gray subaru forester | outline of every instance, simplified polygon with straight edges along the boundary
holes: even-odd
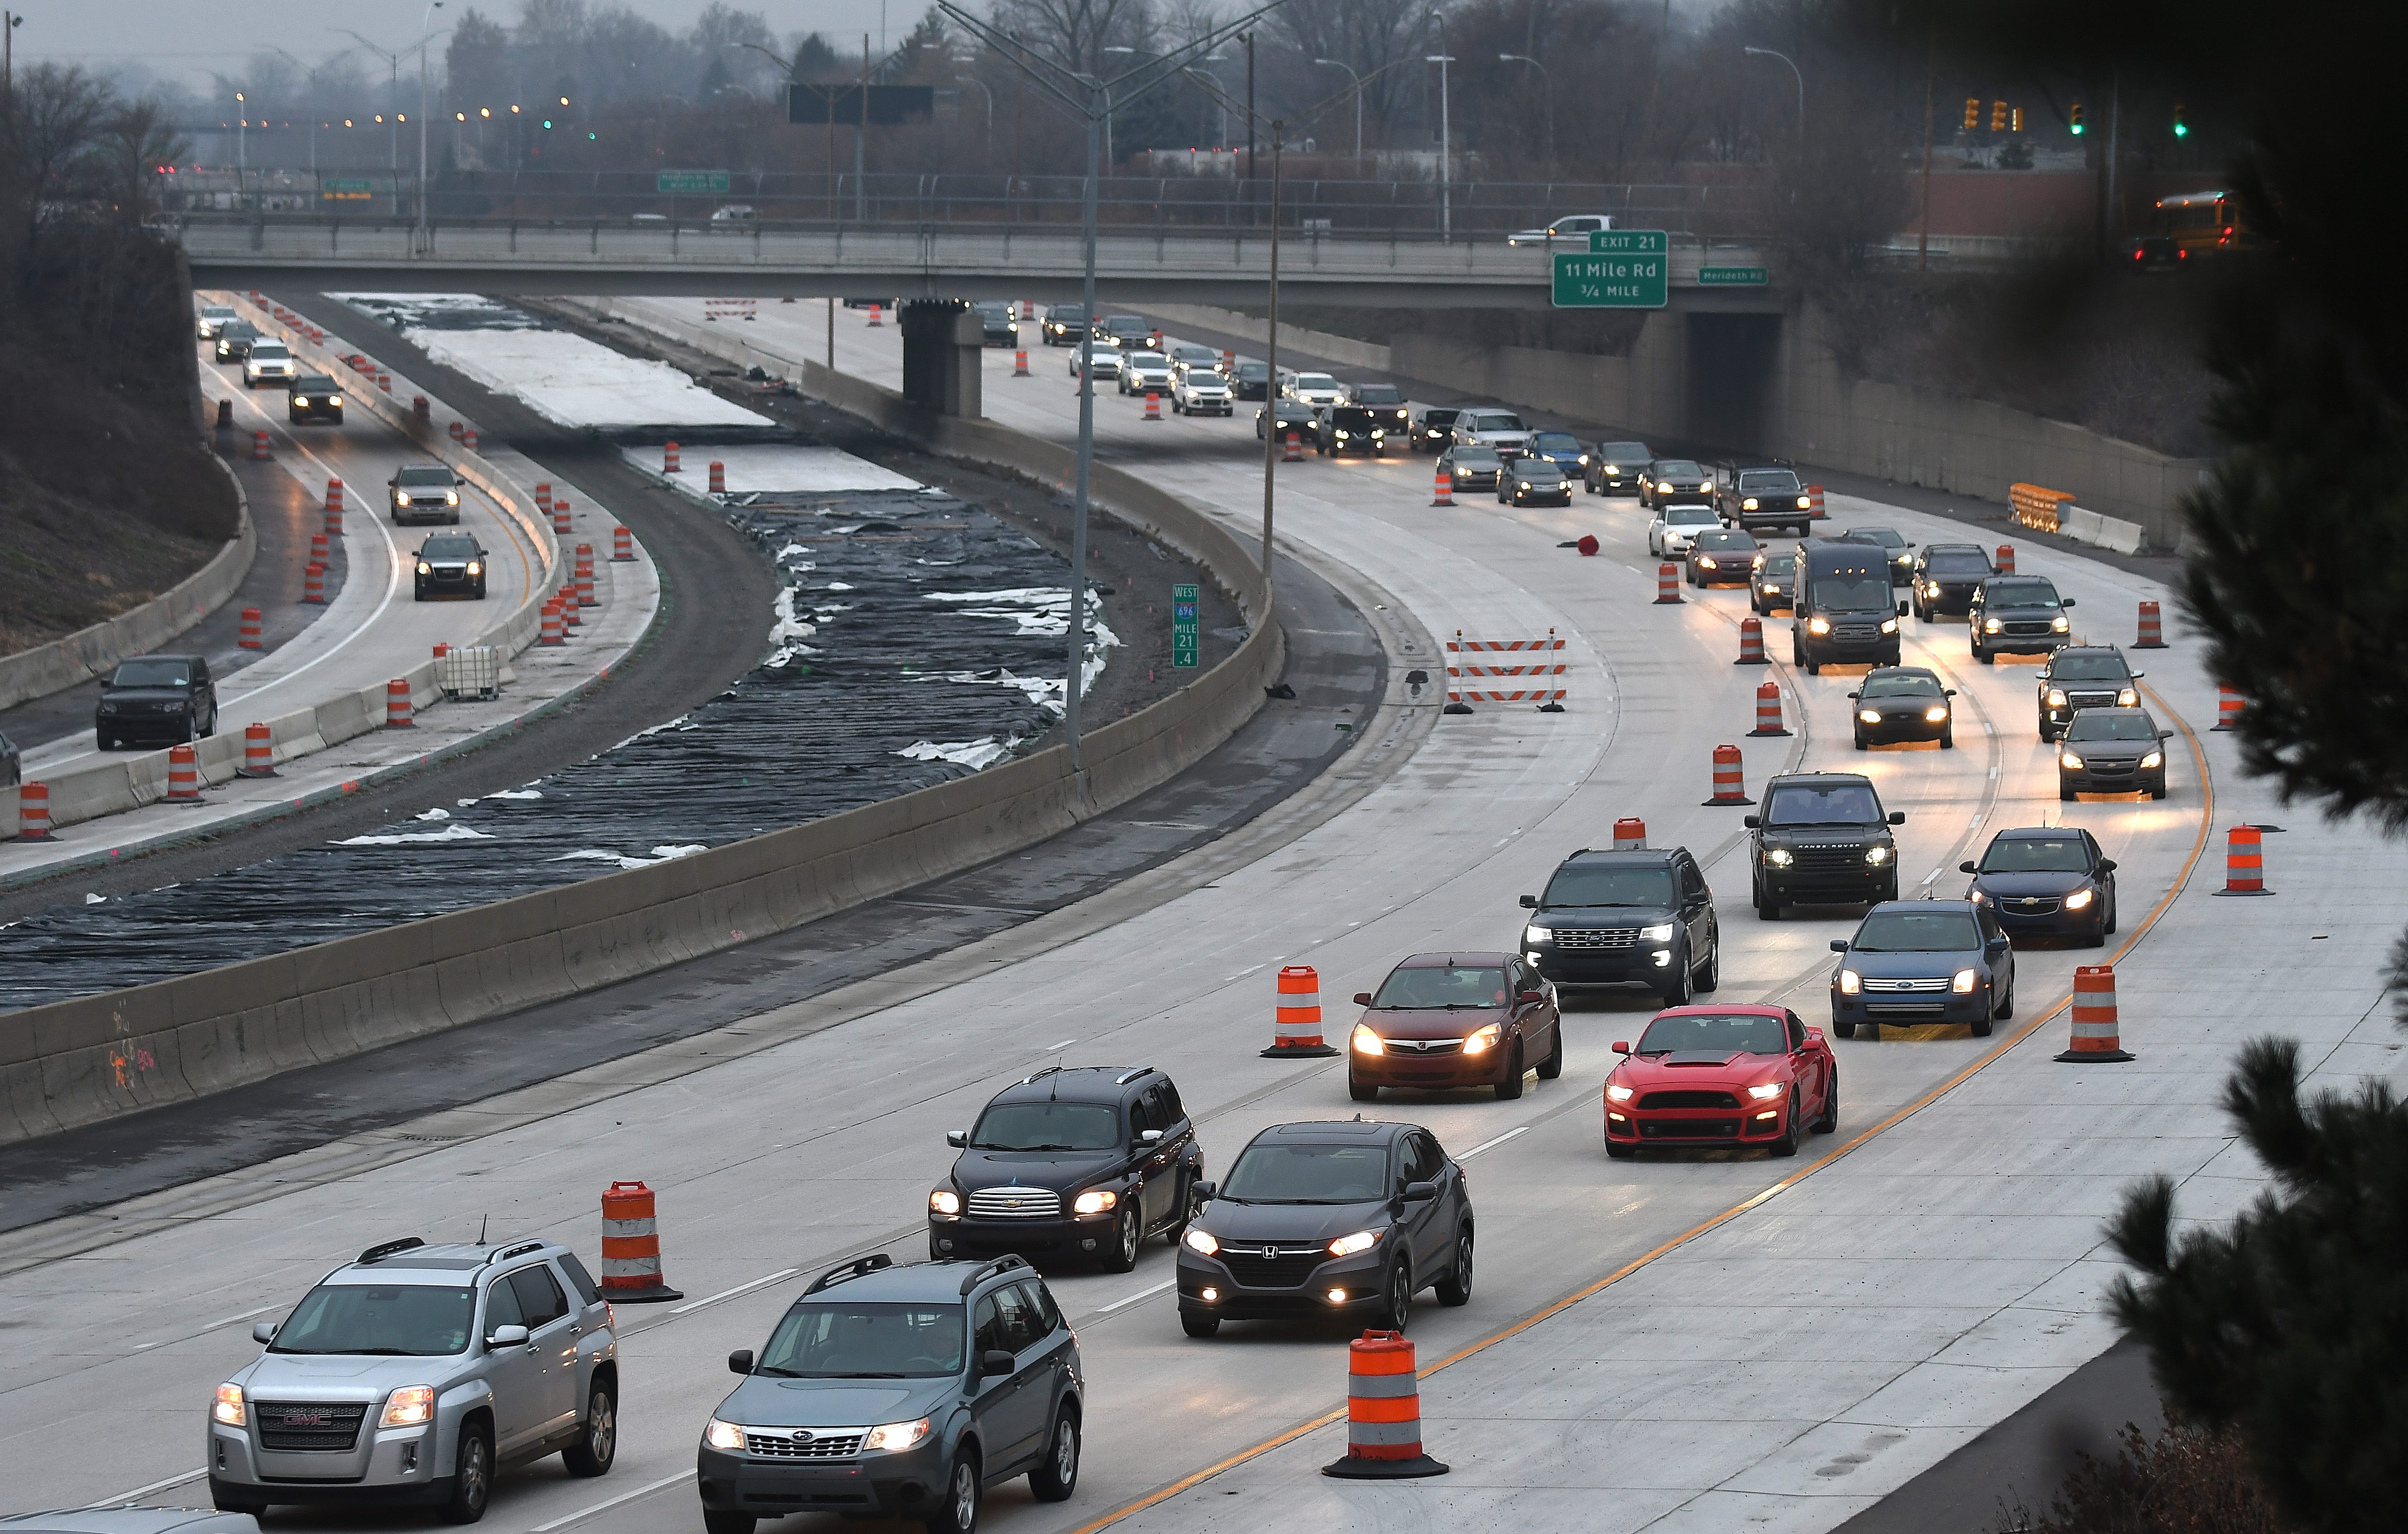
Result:
[[[412,1237],[371,1247],[322,1280],[281,1324],[263,1322],[253,1331],[266,1352],[217,1390],[208,1426],[206,1460],[214,1505],[223,1511],[257,1513],[269,1505],[433,1506],[458,1524],[482,1517],[496,1468],[559,1452],[572,1475],[601,1476],[615,1457],[617,1388],[614,1316],[575,1254],[548,1240],[431,1246]]]

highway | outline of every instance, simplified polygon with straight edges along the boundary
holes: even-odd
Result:
[[[2127,935],[2182,884],[2211,824],[2200,748],[2185,737],[2169,799],[2058,805],[2049,752],[2032,736],[2030,665],[1969,665],[1961,625],[1906,626],[1907,662],[1935,666],[1960,691],[1958,749],[1847,750],[1846,677],[1736,667],[1737,590],[1659,609],[1636,504],[1579,498],[1570,509],[1428,506],[1429,459],[1304,463],[1281,471],[1283,539],[1366,608],[1391,607],[1439,638],[1566,638],[1570,700],[1560,716],[1499,704],[1445,720],[1365,798],[1280,849],[1071,942],[1012,952],[990,972],[734,1063],[589,1101],[490,1137],[470,1132],[381,1170],[268,1180],[221,1213],[0,1277],[18,1366],[0,1396],[0,1452],[25,1505],[70,1505],[134,1492],[192,1498],[208,1390],[251,1354],[249,1321],[281,1312],[324,1269],[380,1239],[545,1233],[595,1251],[599,1189],[638,1176],[658,1191],[668,1278],[694,1298],[672,1310],[624,1308],[621,1461],[605,1482],[571,1482],[554,1459],[502,1479],[488,1520],[504,1530],[652,1530],[694,1520],[693,1450],[699,1424],[728,1385],[724,1353],[754,1345],[816,1268],[869,1248],[918,1254],[925,1193],[951,1159],[943,1141],[1003,1082],[1050,1061],[1161,1066],[1181,1083],[1214,1172],[1263,1125],[1350,1113],[1341,1061],[1265,1062],[1276,968],[1311,962],[1334,1004],[1413,951],[1505,946],[1556,858],[1638,814],[1656,843],[1686,843],[1708,867],[1723,919],[1722,998],[1784,1001],[1818,1025],[1842,910],[1762,925],[1749,911],[1740,810],[1703,807],[1712,746],[1740,742],[1751,796],[1770,773],[1799,766],[1866,771],[1908,823],[1898,831],[1907,888],[1957,894],[1956,865],[1999,827],[2062,819],[2091,828],[2119,862]],[[1363,1111],[1426,1124],[1469,1167],[1480,1221],[1480,1289],[1463,1310],[1417,1309],[1412,1331],[1426,1363],[1490,1337],[1803,1172],[1859,1132],[1928,1097],[2002,1043],[1937,1027],[1841,1044],[1842,1130],[1794,1163],[1716,1154],[1609,1164],[1598,1146],[1598,1092],[1614,1039],[1632,1037],[1653,1008],[1636,996],[1569,1010],[1566,1072],[1509,1104],[1482,1094],[1380,1103]],[[1068,1504],[1037,1504],[1018,1483],[991,1495],[994,1527],[1070,1531],[1331,1409],[1343,1394],[1343,1359],[1326,1330],[1234,1324],[1211,1342],[1182,1337],[1169,1302],[1170,1251],[1157,1241],[1132,1275],[1048,1274],[1079,1332],[1093,1381],[1083,1484]],[[1135,400],[1098,398],[1100,452],[1248,527],[1259,512],[1260,453],[1248,419],[1142,422]],[[1076,414],[1060,351],[1036,351],[1034,379],[1010,380],[1009,352],[988,354],[987,412],[1005,423],[1067,440]],[[2080,602],[2081,629],[2122,643],[2148,582],[2088,560],[2026,554]],[[2149,663],[2162,718],[2204,731],[2214,695],[2181,640]],[[2064,948],[2019,954],[2019,1020],[2044,1015],[2096,951]],[[897,334],[838,312],[838,366],[892,385],[900,376]],[[755,343],[820,356],[822,309],[765,306]],[[1833,521],[1883,520],[1915,539],[1963,536],[1960,525],[1895,509],[1835,504]],[[1780,683],[1793,738],[1750,740],[1755,689]],[[349,482],[380,485],[390,464],[362,449],[327,458]],[[1202,1527],[1211,1484],[1146,1518]],[[278,1527],[349,1527],[339,1516],[282,1512]],[[1288,1476],[1264,1496],[1331,1499]],[[1595,560],[1558,547],[1585,531],[1603,543]]]

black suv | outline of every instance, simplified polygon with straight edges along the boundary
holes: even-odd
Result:
[[[1182,1327],[1190,1337],[1211,1337],[1225,1319],[1325,1317],[1401,1332],[1408,1326],[1412,1297],[1434,1284],[1441,1305],[1467,1304],[1472,1286],[1474,1218],[1464,1174],[1427,1129],[1403,1123],[1365,1121],[1272,1125],[1256,1135],[1236,1159],[1224,1184],[1198,1188],[1206,1201],[1181,1245],[1177,1269],[1178,1306]]]
[[[1713,476],[1692,459],[1658,459],[1650,462],[1642,470],[1639,480],[1639,495],[1642,509],[1656,510],[1670,505],[1710,504],[1714,501]]]
[[[105,681],[93,717],[97,749],[106,752],[121,744],[192,742],[216,733],[218,704],[207,657],[196,654],[140,656],[121,662]]]
[[[2098,708],[2132,708],[2140,705],[2137,682],[2143,674],[2131,671],[2120,650],[2113,646],[2070,646],[2057,650],[2038,677],[2036,703],[2038,738],[2042,744],[2058,740],[2077,710]]]
[[[1980,545],[1959,542],[1926,544],[1914,559],[1912,574],[1911,606],[1916,619],[1928,623],[1942,614],[1966,615],[1972,598],[1981,582],[1997,573],[1990,556]]]
[[[414,600],[424,601],[431,595],[466,595],[481,601],[487,595],[487,552],[471,533],[437,533],[425,538],[415,557]]]
[[[1378,409],[1342,404],[1316,412],[1313,433],[1315,451],[1319,454],[1340,455],[1350,452],[1383,455],[1393,429],[1401,440],[1400,408]]]
[[[292,423],[326,423],[340,425],[343,422],[343,396],[336,380],[325,374],[308,373],[296,375],[288,385],[288,419]]]
[[[1725,460],[1716,464],[1713,475],[1713,499],[1719,514],[1730,524],[1751,531],[1761,528],[1786,527],[1802,537],[1812,533],[1812,499],[1787,459]]]
[[[1631,441],[1598,441],[1581,456],[1584,485],[1588,494],[1619,495],[1631,493],[1653,456],[1645,443]]]
[[[1667,1006],[1686,1005],[1694,991],[1713,991],[1718,986],[1719,928],[1712,891],[1697,862],[1684,846],[1667,850],[1577,851],[1557,867],[1541,896],[1522,896],[1522,907],[1532,911],[1522,939],[1524,955],[1544,979],[1563,988],[1636,983],[1657,991]]]
[[[216,361],[240,363],[248,359],[253,344],[261,338],[261,333],[250,323],[236,320],[222,323],[216,335],[213,354]]]
[[[982,345],[1009,348],[1017,344],[1019,329],[1015,307],[1010,301],[997,300],[972,301],[970,308],[980,318],[982,329]]]
[[[1897,667],[1902,658],[1899,622],[1908,605],[1892,599],[1885,552],[1871,544],[1836,539],[1813,539],[1800,544],[1791,605],[1793,613],[1793,665],[1817,676],[1823,665],[1860,663]]]
[[[1094,1256],[1111,1272],[1133,1269],[1141,1240],[1164,1232],[1175,1242],[1185,1226],[1204,1168],[1203,1155],[1174,1083],[1155,1068],[1046,1068],[1005,1088],[989,1102],[971,1129],[947,1132],[947,1142],[964,1153],[928,1199],[929,1246],[933,1259],[997,1252],[1068,1252]]]
[[[1047,309],[1040,326],[1040,332],[1044,344],[1049,346],[1072,345],[1085,338],[1088,329],[1088,320],[1081,305],[1054,305]]]
[[[1968,608],[1971,657],[1985,665],[1994,664],[1996,653],[2049,653],[2071,643],[2070,621],[2065,612],[2075,605],[2073,599],[2061,597],[2051,581],[2039,576],[1994,576],[1978,586]]]
[[[1161,351],[1154,338],[1156,334],[1140,315],[1124,314],[1106,314],[1096,331],[1097,338],[1125,352]]]
[[[1762,811],[1743,819],[1750,831],[1754,903],[1761,920],[1778,920],[1786,904],[1839,904],[1876,902],[1899,898],[1898,850],[1889,827],[1904,824],[1904,812],[1885,812],[1870,780],[1857,774],[1806,773],[1772,777],[1766,785]]]
[[[731,1352],[727,1366],[744,1381],[712,1412],[697,1452],[698,1489],[707,1534],[751,1534],[758,1521],[807,1511],[918,1519],[934,1534],[972,1534],[986,1488],[1025,1472],[1037,1499],[1060,1502],[1071,1497],[1078,1478],[1085,1380],[1075,1336],[1041,1279],[1021,1258],[900,1265],[879,1253],[840,1265],[817,1278],[781,1318],[763,1349]]]
[[[1415,412],[1410,429],[1410,439],[1414,452],[1442,452],[1452,443],[1454,423],[1460,411],[1454,407],[1426,407]]]

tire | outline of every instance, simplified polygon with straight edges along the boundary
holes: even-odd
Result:
[[[590,1387],[585,1415],[578,1442],[562,1452],[563,1462],[572,1476],[586,1478],[598,1477],[608,1472],[615,1459],[616,1437],[615,1391],[608,1380],[595,1380]]]
[[[105,753],[114,750],[116,745],[115,738],[103,732],[95,731],[95,746],[97,751]]]
[[[1804,668],[1809,676],[1819,676],[1820,668],[1820,663],[1809,659],[1804,662]]]
[[[930,1534],[974,1534],[982,1499],[982,1489],[979,1462],[974,1453],[966,1449],[956,1455],[947,1475],[946,1489],[937,1509],[924,1522]]]
[[[1120,1218],[1114,1223],[1112,1245],[1098,1255],[1099,1265],[1106,1272],[1126,1273],[1135,1268],[1142,1237],[1141,1224],[1137,1200],[1132,1197],[1124,1199]]]
[[[1771,900],[1758,894],[1755,901],[1755,908],[1759,920],[1770,922],[1780,921],[1783,908],[1781,902]]]
[[[1698,992],[1713,992],[1719,988],[1719,939],[1718,932],[1709,951],[1707,960],[1700,972],[1693,981],[1693,990]]]
[[[2150,797],[2154,800],[2163,800],[2167,795],[2167,789],[2164,783],[2160,782],[2150,790]]]
[[[1216,1335],[1222,1323],[1217,1316],[1197,1314],[1182,1311],[1181,1316],[1182,1329],[1189,1338],[1208,1339]]]
[[[1830,1026],[1832,1031],[1839,1039],[1849,1039],[1855,1038],[1856,1025],[1851,1022],[1843,1022],[1835,1020]]]
[[[938,1238],[932,1231],[928,1238],[929,1261],[936,1262],[953,1260],[951,1255],[940,1251],[938,1245]]]
[[[1990,1037],[1994,1025],[1986,1018],[1972,1022],[1969,1026],[1973,1037],[1982,1038]]]
[[[1858,752],[1864,752],[1869,749],[1868,742],[1860,731],[1854,736],[1854,749]]]
[[[1080,1465],[1081,1434],[1078,1414],[1066,1408],[1058,1408],[1044,1459],[1038,1468],[1029,1471],[1028,1480],[1033,1494],[1039,1501],[1057,1502],[1068,1499],[1076,1488]]]
[[[1459,1232],[1455,1262],[1447,1274],[1435,1284],[1435,1295],[1440,1304],[1449,1307],[1459,1307],[1468,1303],[1472,1294],[1474,1272],[1474,1241],[1472,1230],[1466,1228]]]
[[[2043,744],[2049,744],[2054,743],[2054,736],[2044,717],[2039,721],[2037,727],[2038,740]]]
[[[1793,1094],[1785,1114],[1783,1133],[1770,1148],[1770,1154],[1776,1158],[1788,1158],[1796,1156],[1804,1135],[1804,1127],[1799,1121],[1799,1110]]]
[[[218,1512],[234,1514],[250,1514],[255,1518],[264,1514],[269,1504],[260,1501],[238,1498],[227,1494],[219,1493],[213,1489],[211,1495],[212,1507]]]
[[[1993,1015],[1998,1020],[2007,1020],[2012,1018],[2014,1008],[2014,982],[2011,974],[2004,997],[1999,1002]]]
[[[1381,1312],[1374,1319],[1374,1328],[1403,1333],[1410,1324],[1413,1288],[1411,1276],[1400,1261],[1389,1273],[1385,1297]]]
[[[1559,1017],[1555,1025],[1554,1044],[1549,1054],[1537,1064],[1537,1074],[1541,1081],[1553,1081],[1561,1077],[1565,1060],[1565,1051],[1561,1021]]]
[[[1355,1080],[1350,1073],[1348,1083],[1350,1099],[1358,1102],[1369,1102],[1378,1100],[1379,1087],[1374,1084],[1364,1083]]]
[[[2114,935],[2117,930],[2119,912],[2116,902],[2111,896],[2102,926],[2102,935]]]
[[[1512,1048],[1506,1076],[1495,1085],[1495,1096],[1499,1100],[1514,1100],[1523,1097],[1524,1087],[1523,1078],[1525,1067],[1520,1047],[1517,1042]]]
[[[1944,728],[1940,738],[1940,745],[1942,750],[1954,750],[1953,726],[1953,722],[1948,727]]]
[[[483,1517],[489,1501],[494,1472],[491,1429],[480,1423],[473,1422],[463,1426],[459,1437],[452,1492],[441,1509],[445,1521],[457,1525],[474,1524]]]
[[[1606,1142],[1606,1152],[1610,1158],[1620,1160],[1635,1159],[1637,1146],[1633,1145],[1619,1144],[1608,1139]]]
[[[1671,981],[1658,992],[1666,1008],[1686,1006],[1694,996],[1694,990],[1689,955],[1684,953],[1677,956],[1677,962],[1671,966],[1673,975]]]
[[[1826,1087],[1826,1097],[1822,1114],[1811,1122],[1810,1128],[1813,1134],[1826,1135],[1835,1133],[1838,1127],[1839,1114],[1838,1096],[1839,1088],[1839,1076],[1835,1068]]]
[[[1995,666],[1995,655],[1977,645],[1971,649],[1971,658],[1980,664],[1989,666]]]
[[[754,1515],[737,1512],[726,1512],[705,1509],[703,1516],[706,1534],[753,1534],[757,1521]]]
[[[2076,792],[2060,779],[2059,796],[2061,802],[2075,802],[2078,796]]]

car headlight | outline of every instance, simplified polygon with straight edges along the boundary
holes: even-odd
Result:
[[[2095,892],[2087,887],[2075,892],[2066,897],[2063,907],[2070,910],[2078,910],[2086,909],[2094,899]]]
[[[1490,1024],[1477,1030],[1464,1040],[1462,1053],[1467,1055],[1484,1053],[1497,1045],[1501,1038],[1501,1025]]]
[[[708,1422],[705,1434],[706,1442],[711,1447],[724,1450],[741,1450],[744,1445],[742,1426],[712,1418]]]
[[[1339,1238],[1329,1242],[1326,1249],[1332,1257],[1345,1257],[1369,1250],[1378,1243],[1384,1234],[1384,1230],[1363,1230]]]
[[[1864,709],[1859,711],[1858,719],[1863,723],[1870,724],[1877,724],[1881,723],[1883,716],[1878,710],[1871,709]]]
[[[1797,498],[1796,504],[1798,508],[1811,509],[1812,505],[1811,496],[1801,495]]]
[[[248,1422],[244,1388],[238,1384],[228,1383],[217,1387],[211,1413],[214,1421],[227,1426],[243,1426]]]
[[[1751,1085],[1747,1090],[1750,1097],[1761,1101],[1776,1099],[1781,1097],[1785,1089],[1784,1083],[1777,1082]]]
[[[1516,482],[1519,490],[1526,492],[1531,489],[1531,485],[1529,481],[1525,480]]]
[[[424,1425],[434,1420],[436,1394],[432,1385],[413,1385],[396,1389],[391,1393],[380,1424],[384,1427],[400,1427]]]
[[[480,562],[471,561],[466,566],[466,573],[472,577],[481,574],[481,566]]]
[[[1709,555],[1700,555],[1699,560],[1700,567],[1704,569],[1713,569],[1718,567],[1714,559]]]
[[[1985,620],[1983,626],[1985,633],[1995,634],[2000,632],[2001,625],[2000,621],[1995,618],[1989,618]]]
[[[932,1212],[949,1216],[957,1215],[961,1212],[962,1201],[960,1197],[955,1191],[941,1189],[932,1191],[929,1197],[929,1207]]]
[[[1864,859],[1869,865],[1879,866],[1886,863],[1889,859],[1891,848],[1885,844],[1878,844],[1867,849]]]
[[[1370,435],[1376,438],[1383,437],[1384,433],[1384,429],[1375,427]]]
[[[308,407],[309,403],[308,397],[295,395],[291,402],[297,407]]]
[[[1384,1041],[1367,1025],[1357,1024],[1351,1036],[1351,1046],[1355,1053],[1370,1056],[1384,1054]]]
[[[421,561],[416,564],[416,573],[423,576],[431,573],[431,566],[426,562]]]
[[[2052,708],[2065,708],[2068,704],[2068,696],[2062,690],[2052,689],[2046,695],[2047,705]]]
[[[1345,440],[1349,439],[1349,433],[1345,431],[1341,430],[1336,433],[1336,436],[1339,440]]]
[[[1743,510],[1752,510],[1759,509],[1757,499],[1751,497],[1742,500],[1742,507]]]
[[[1610,1082],[1605,1089],[1605,1095],[1609,1100],[1616,1102],[1628,1102],[1635,1095],[1635,1089],[1618,1082]]]
[[[1532,925],[1526,928],[1525,939],[1526,943],[1546,942],[1552,939],[1554,936],[1553,929],[1545,925]]]
[[[1939,583],[1935,581],[1927,581],[1924,589],[1927,598],[1935,598],[1942,594]]]
[[[1970,903],[1979,905],[1986,902],[1988,898],[1987,895],[1982,890],[1976,888],[1970,891],[1967,897]]]
[[[1970,968],[1956,971],[1952,981],[1952,991],[1957,995],[1970,995],[1974,991],[1978,979],[1977,971]]]
[[[1616,465],[1611,464],[1601,465],[1601,471],[1606,474],[1618,476],[1622,472]]]
[[[1886,634],[1893,634],[1899,631],[1899,623],[1895,617],[1884,619],[1880,626],[1880,632]]]
[[[1674,924],[1667,923],[1641,927],[1637,935],[1641,941],[1652,943],[1663,943],[1671,941],[1675,929]]]
[[[2052,627],[2054,631],[2062,633],[2070,631],[2070,621],[2064,614],[2060,613],[2053,621]]]
[[[864,1450],[900,1451],[913,1448],[927,1438],[931,1430],[931,1419],[924,1417],[915,1421],[884,1425],[871,1428],[863,1441]]]
[[[1116,1205],[1118,1197],[1116,1191],[1102,1189],[1089,1189],[1079,1194],[1073,1202],[1073,1212],[1080,1215],[1093,1215],[1113,1209]]]
[[[1950,710],[1945,704],[1929,707],[1926,710],[1924,718],[1929,723],[1942,723],[1948,719]]]
[[[2065,751],[2060,754],[2060,765],[2066,768],[2080,770],[2085,767],[2084,758],[2071,751]]]
[[[1827,635],[1831,631],[1828,621],[1819,616],[1809,618],[1807,624],[1808,632],[1817,636]]]
[[[1184,1244],[1190,1249],[1208,1256],[1217,1254],[1220,1244],[1214,1237],[1200,1229],[1191,1227],[1183,1237]]]
[[[1844,995],[1857,995],[1861,989],[1861,978],[1857,972],[1851,969],[1843,968],[1838,974],[1839,990]]]
[[[1790,851],[1784,848],[1775,847],[1767,849],[1764,855],[1767,862],[1775,867],[1787,867],[1793,862],[1793,855]]]
[[[2126,688],[2118,693],[2118,705],[2124,707],[2136,707],[2138,702],[2137,689]]]
[[[2164,757],[2162,752],[2152,752],[2144,754],[2138,766],[2144,770],[2163,766]]]

